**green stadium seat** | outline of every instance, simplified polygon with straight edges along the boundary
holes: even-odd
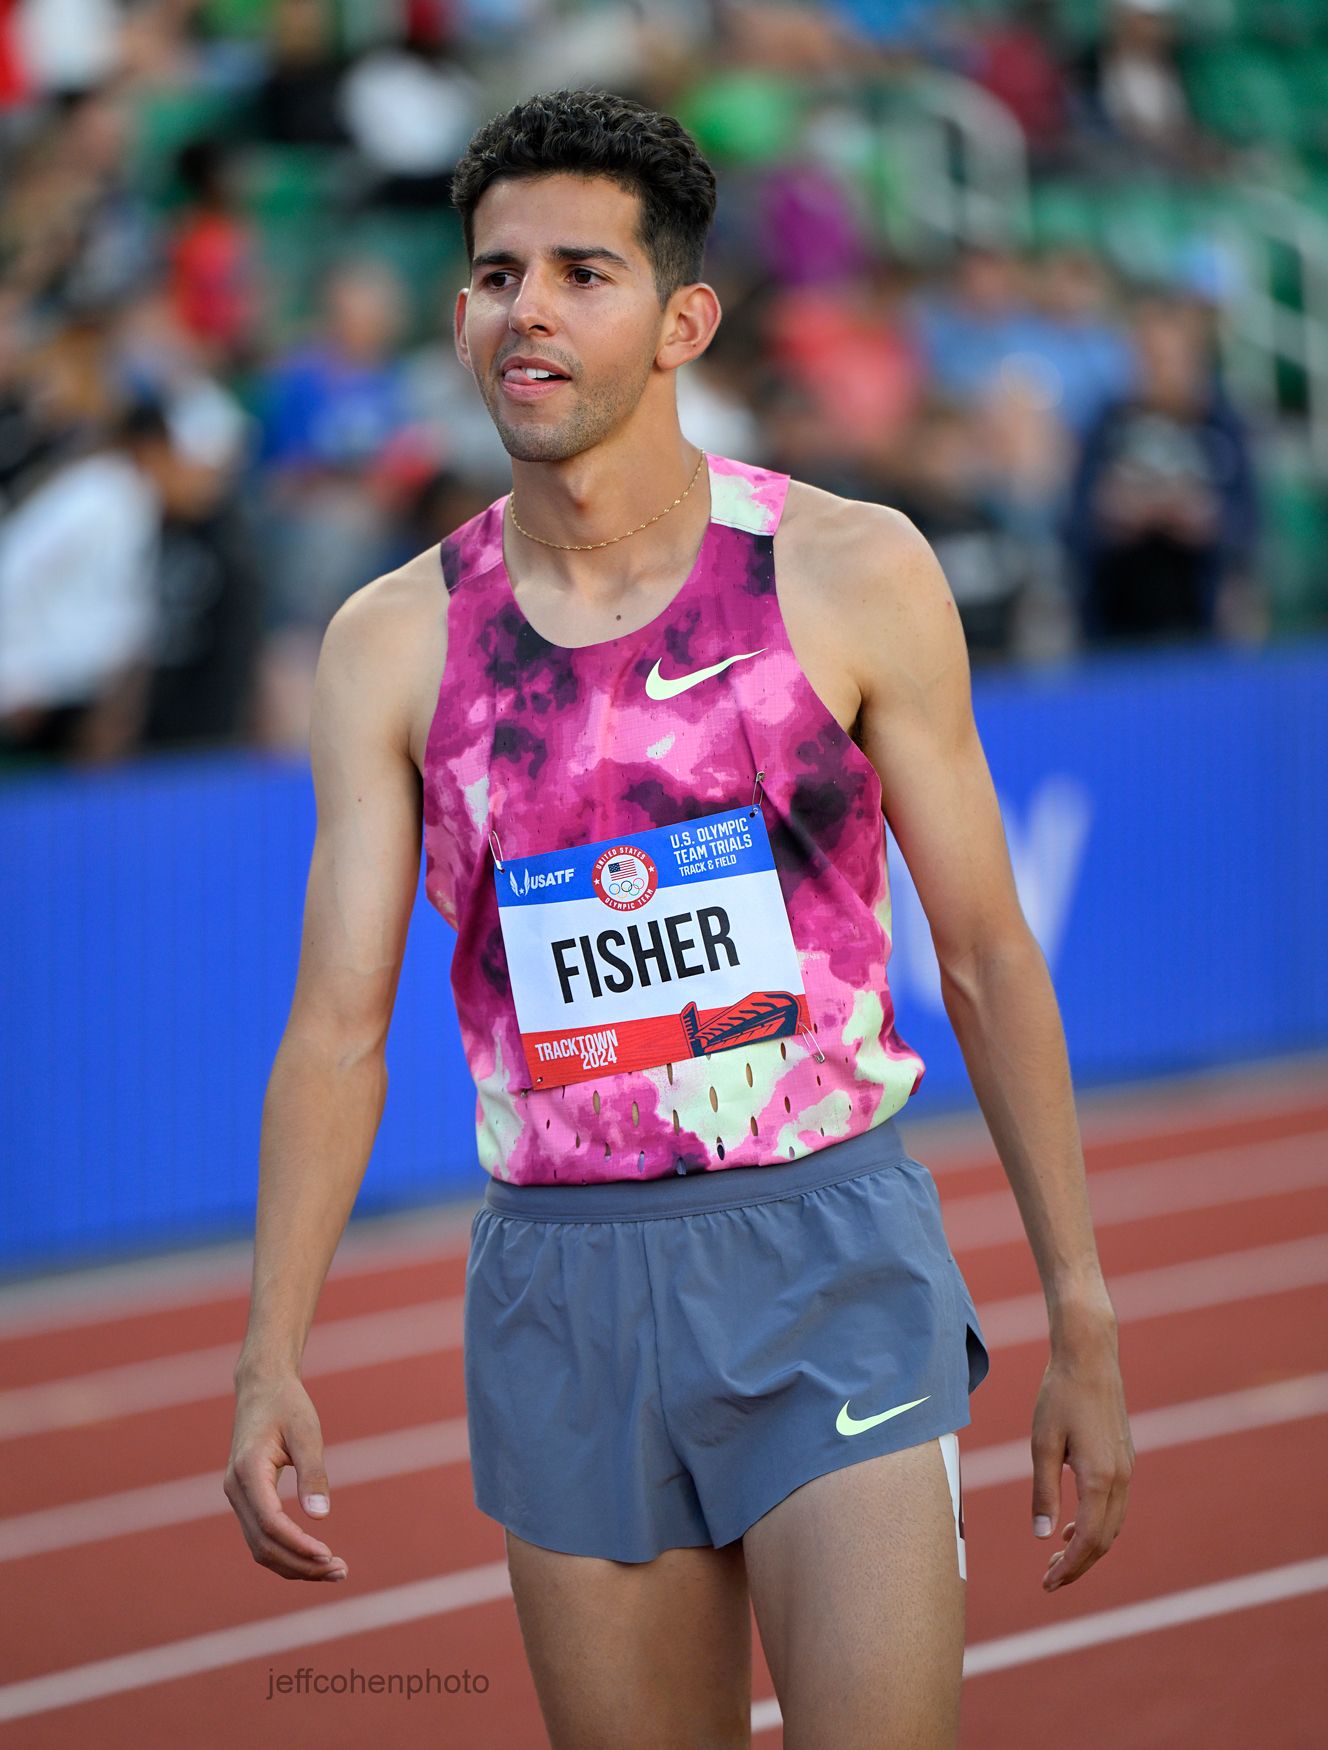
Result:
[[[249,144],[237,156],[236,188],[241,204],[256,228],[276,326],[283,332],[310,315],[329,240],[340,240],[339,208],[348,158],[336,148],[261,144]]]
[[[240,196],[247,210],[258,223],[284,223],[305,218],[326,222],[329,209],[342,195],[349,158],[340,148],[264,144],[246,146],[239,167]]]
[[[1305,153],[1328,160],[1328,46],[1285,51],[1283,72],[1298,113],[1298,143]]]
[[[1043,181],[1030,187],[1030,211],[1032,238],[1037,247],[1074,246],[1101,247],[1102,217],[1100,198],[1086,185],[1061,181]]]
[[[244,99],[229,91],[184,88],[149,91],[134,99],[133,175],[145,192],[157,197],[172,195],[174,158],[181,148],[193,140],[204,138],[233,138],[242,131],[248,110]]]
[[[206,0],[202,10],[203,22],[212,36],[249,38],[267,36],[273,7],[272,0]]]
[[[1097,41],[1101,36],[1111,0],[1054,0],[1053,9],[1056,26],[1062,37],[1075,48]]]
[[[1297,191],[1298,198],[1324,225],[1328,225],[1328,162],[1307,165],[1304,184]]]
[[[1273,629],[1284,633],[1305,630],[1328,620],[1328,493],[1308,467],[1279,465],[1270,461],[1263,465],[1261,482],[1266,528],[1261,559],[1261,577],[1269,598]]]
[[[1230,0],[1232,12],[1231,33],[1238,40],[1307,46],[1328,40],[1328,14],[1321,0]]]
[[[1193,48],[1184,58],[1185,84],[1196,119],[1214,133],[1240,146],[1269,145],[1297,149],[1303,127],[1299,102],[1276,56],[1265,50],[1228,42]]]
[[[804,88],[796,81],[759,71],[739,70],[704,79],[687,93],[677,109],[678,118],[696,137],[703,151],[726,164],[764,164],[782,156],[795,141],[805,102]]]
[[[1159,280],[1169,278],[1175,269],[1181,247],[1193,233],[1196,224],[1188,201],[1180,189],[1169,182],[1140,180],[1114,186],[1107,197],[1098,196],[1101,207],[1101,234],[1105,250],[1120,272],[1135,280]]]

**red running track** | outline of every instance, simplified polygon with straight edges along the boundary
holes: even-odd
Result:
[[[230,1432],[229,1371],[244,1323],[247,1263],[241,1252],[0,1292],[0,1614],[0,1743],[17,1746],[363,1746],[536,1750],[546,1743],[504,1574],[502,1529],[474,1509],[465,1454],[459,1313],[469,1209],[356,1231],[344,1245],[324,1293],[305,1372],[328,1439],[333,1513],[323,1533],[351,1570],[341,1588],[287,1584],[252,1563],[220,1489]],[[964,1750],[1022,1750],[1072,1737],[1077,1750],[1212,1750],[1319,1746],[1327,1694],[1318,1671],[1328,1629],[1328,1306],[1328,1108],[1322,1062],[1080,1101],[1100,1249],[1119,1316],[1123,1376],[1140,1454],[1125,1529],[1113,1552],[1079,1582],[1049,1597],[1038,1582],[1053,1546],[1030,1535],[1027,1439],[1047,1346],[1036,1273],[986,1132],[972,1125],[906,1126],[909,1147],[936,1172],[954,1249],[977,1302],[994,1358],[961,1439],[969,1575]],[[320,1681],[393,1674],[451,1680],[445,1693],[279,1693],[304,1670]],[[754,1746],[779,1745],[778,1711],[754,1626]],[[1063,1516],[1073,1516],[1073,1482],[1066,1472]]]

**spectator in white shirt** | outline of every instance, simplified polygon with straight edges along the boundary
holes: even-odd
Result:
[[[106,760],[129,750],[136,740],[157,625],[156,576],[161,506],[154,474],[169,451],[169,435],[160,411],[145,405],[124,414],[104,449],[67,462],[25,498],[0,525],[0,749],[10,756],[30,752]]]

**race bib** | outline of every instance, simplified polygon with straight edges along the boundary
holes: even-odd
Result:
[[[503,861],[494,869],[500,921],[531,1087],[552,1087],[793,1035],[810,1021],[801,974],[764,820],[757,809],[741,808],[597,843]]]

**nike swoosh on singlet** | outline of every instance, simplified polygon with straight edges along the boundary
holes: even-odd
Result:
[[[764,647],[760,650],[731,656],[715,664],[687,674],[671,678],[664,678],[660,673],[660,663],[658,659],[646,678],[645,689],[647,696],[654,701],[663,702],[671,699],[703,681],[718,675],[735,663],[749,659],[764,652]]]
[[[859,1420],[852,1417],[849,1413],[849,1405],[847,1401],[841,1409],[836,1422],[836,1429],[842,1435],[854,1435],[865,1431],[926,1401],[926,1397],[900,1405],[873,1416]]]

